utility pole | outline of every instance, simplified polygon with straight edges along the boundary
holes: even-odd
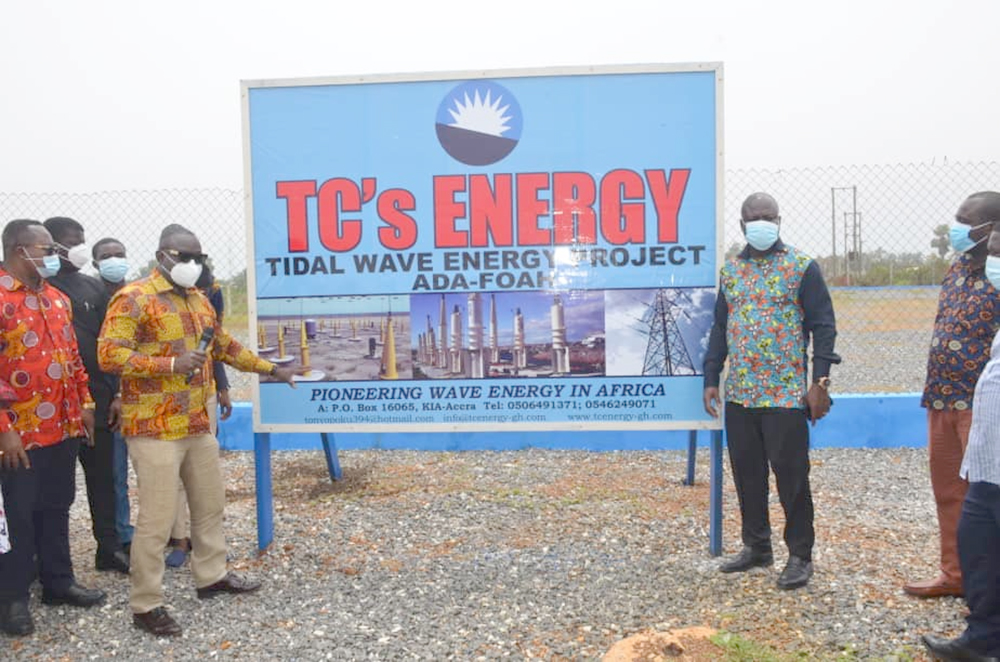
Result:
[[[836,244],[837,226],[837,191],[851,191],[852,194],[850,215],[856,218],[857,212],[857,185],[851,185],[853,186],[831,187],[831,229],[833,276],[838,276],[838,265]],[[847,241],[846,227],[843,247],[844,259],[844,266],[843,273],[849,278],[849,257],[850,247]],[[845,212],[845,224],[846,220],[847,212]]]

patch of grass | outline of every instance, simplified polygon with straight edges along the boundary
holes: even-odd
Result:
[[[709,638],[711,642],[723,650],[723,655],[720,659],[726,662],[783,662],[796,659],[807,659],[807,657],[791,656],[781,653],[770,647],[728,632],[722,631]]]
[[[804,660],[849,660],[865,660],[869,662],[914,662],[917,658],[915,649],[907,647],[887,656],[875,658],[865,656],[853,646],[848,646],[836,653],[821,653],[814,651],[783,652],[767,645],[756,642],[730,632],[721,631],[708,639],[723,651],[719,659],[725,662],[792,662]]]

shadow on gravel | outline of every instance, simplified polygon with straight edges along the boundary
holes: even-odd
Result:
[[[334,495],[362,495],[371,483],[375,465],[371,462],[356,466],[342,466],[342,478],[338,481],[331,481],[325,462],[316,462],[313,457],[303,457],[273,465],[272,483],[274,498],[279,499],[299,499],[311,501]],[[234,483],[229,480],[230,486],[226,492],[227,502],[255,499],[255,485],[252,479]]]

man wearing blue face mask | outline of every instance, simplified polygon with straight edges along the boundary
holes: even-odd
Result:
[[[989,191],[972,194],[960,205],[950,231],[951,242],[956,256],[942,282],[927,367],[927,375],[921,405],[927,409],[930,476],[937,509],[940,540],[940,573],[933,579],[907,583],[903,589],[910,595],[927,598],[963,595],[962,576],[958,554],[957,528],[968,484],[959,473],[973,418],[973,395],[976,382],[989,359],[991,343],[1000,325],[997,291],[986,276],[987,244],[990,229],[1000,222],[1000,193]]]
[[[113,409],[119,382],[117,376],[101,371],[97,359],[97,339],[110,299],[101,281],[79,271],[90,261],[91,249],[86,245],[84,228],[78,221],[64,216],[46,219],[44,224],[59,248],[59,255],[62,262],[59,273],[48,282],[67,295],[72,303],[73,323],[81,356],[89,378],[89,387],[96,404],[95,415],[96,426],[93,445],[81,445],[79,459],[84,470],[88,500],[92,519],[92,532],[97,545],[95,564],[96,570],[129,573],[129,561],[118,536],[116,525],[114,474],[114,431],[117,427],[120,408]]]
[[[1000,330],[992,341],[991,357],[978,379],[973,396],[974,406],[969,438],[960,473],[969,483],[957,531],[958,551],[964,591],[969,609],[966,630],[957,638],[950,640],[928,635],[923,635],[923,642],[937,660],[995,660],[1000,658],[1000,554],[996,553],[1000,545]],[[988,254],[985,264],[985,274],[992,286],[1000,292],[1000,224],[995,224],[988,241]]]
[[[714,417],[719,416],[723,401],[729,454],[742,518],[742,552],[720,565],[721,572],[739,572],[774,564],[768,513],[769,464],[773,470],[786,520],[784,538],[789,551],[789,561],[776,582],[781,590],[805,587],[812,575],[812,551],[814,543],[813,506],[809,481],[808,420],[817,421],[829,412],[830,367],[842,360],[834,351],[836,327],[832,302],[818,263],[780,240],[780,217],[777,202],[765,192],[748,196],[741,209],[741,225],[749,245],[722,267],[714,322],[704,363],[704,409]],[[720,396],[719,385],[723,364],[729,359],[724,398]],[[813,372],[810,386],[807,356],[810,337],[813,345]]]
[[[126,554],[129,552],[135,528],[131,525],[131,512],[128,491],[128,458],[127,447],[120,429],[120,417],[121,403],[120,392],[112,402],[112,413],[116,420],[113,426],[114,456],[115,521],[118,538]],[[92,249],[92,265],[98,272],[110,299],[124,285],[130,268],[125,247],[118,239],[106,237],[96,241]]]
[[[46,281],[61,269],[58,249],[45,227],[36,220],[22,219],[9,222],[2,231],[3,263],[0,273],[0,377],[14,392],[0,413],[0,479],[12,550],[0,556],[0,631],[19,637],[35,631],[29,608],[30,585],[37,572],[43,588],[42,603],[91,607],[104,601],[105,593],[78,585],[74,576],[69,541],[69,510],[76,493],[75,468],[81,439],[92,438],[94,425],[94,404],[72,326],[69,298]]]

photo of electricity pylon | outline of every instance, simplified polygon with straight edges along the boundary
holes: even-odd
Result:
[[[607,374],[617,376],[690,376],[703,374],[703,361],[713,318],[715,293],[713,288],[660,288],[645,290],[615,290],[606,292],[607,330]]]
[[[683,291],[662,289],[656,291],[653,304],[648,306],[639,323],[639,330],[647,336],[646,349],[642,372],[642,376],[655,375],[697,374],[684,340],[680,333],[677,321],[678,317],[690,318],[683,304],[690,304],[690,298]]]

